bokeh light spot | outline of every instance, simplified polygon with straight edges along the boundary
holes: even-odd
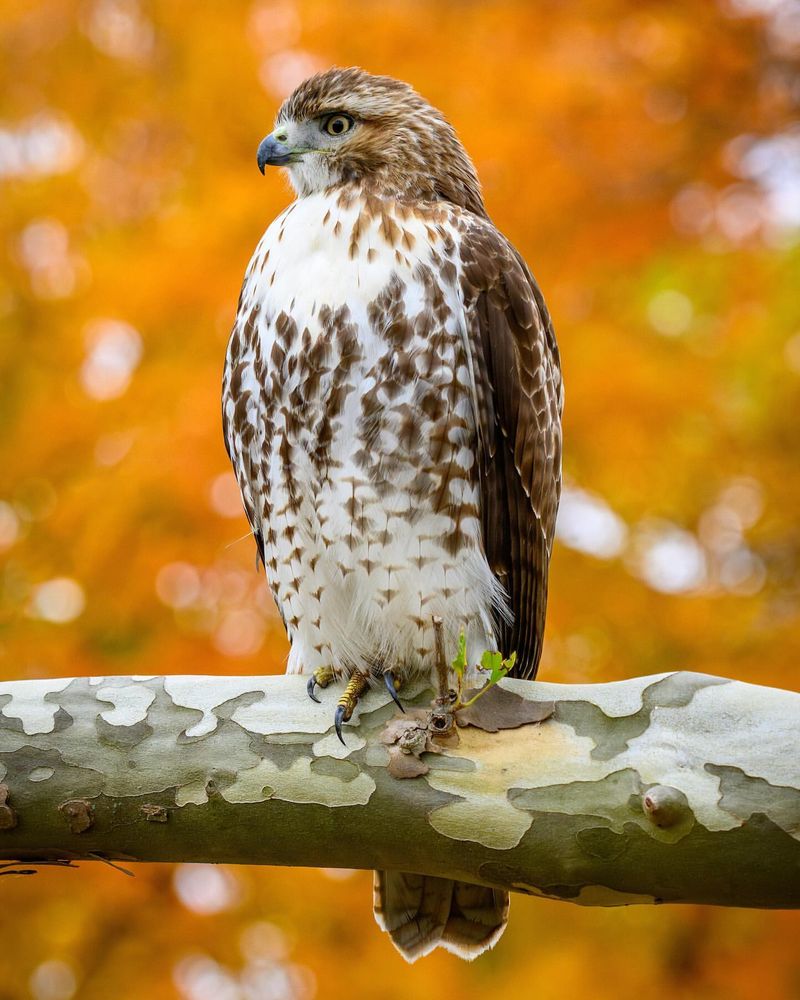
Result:
[[[666,336],[676,336],[687,332],[691,325],[694,315],[694,310],[691,300],[684,294],[675,290],[664,290],[653,296],[648,304],[647,311],[648,319],[652,327],[659,333]]]
[[[677,594],[695,592],[706,583],[706,556],[695,535],[668,522],[653,520],[640,523],[634,540],[630,561],[633,571],[652,588],[663,593]]]
[[[199,598],[201,594],[201,580],[199,571],[189,563],[183,562],[173,562],[162,567],[157,574],[155,585],[157,595],[164,605],[177,609],[191,607]]]
[[[209,498],[212,509],[223,518],[238,518],[243,516],[243,506],[238,484],[232,472],[226,472],[217,476],[212,480],[209,491]]]
[[[0,501],[0,551],[7,549],[13,546],[19,537],[20,529],[20,524],[19,519],[12,505],[4,501]]]
[[[81,385],[87,395],[98,400],[107,400],[119,397],[127,390],[133,373],[141,358],[143,350],[141,336],[131,325],[120,321],[103,319],[92,322],[86,330],[87,353],[80,370]]]
[[[226,867],[210,864],[179,864],[175,870],[173,878],[173,888],[180,902],[188,909],[198,914],[209,915],[219,913],[232,907],[238,903],[241,895],[240,884],[232,872]]]
[[[564,486],[556,526],[556,536],[564,544],[573,549],[604,559],[612,558],[620,554],[625,545],[628,532],[624,521],[599,497],[579,488]]]
[[[29,609],[31,616],[56,624],[66,624],[78,618],[85,608],[85,594],[80,584],[73,579],[66,577],[58,577],[40,584],[34,588]]]
[[[72,968],[65,962],[58,960],[49,960],[38,965],[34,970],[29,981],[30,991],[35,1000],[69,1000],[75,995],[77,988],[77,982]]]
[[[254,611],[243,609],[236,609],[224,614],[219,625],[214,633],[214,644],[217,649],[226,656],[237,657],[253,655],[259,651],[263,644],[266,630],[263,618]]]

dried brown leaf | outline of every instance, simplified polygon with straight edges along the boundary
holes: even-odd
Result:
[[[459,710],[456,714],[457,725],[461,727],[472,726],[489,732],[517,728],[524,725],[539,723],[551,717],[556,709],[553,701],[539,702],[529,700],[500,687],[492,687],[472,705]],[[475,692],[467,692],[470,697]]]
[[[429,766],[414,754],[404,752],[397,747],[393,747],[390,751],[390,760],[388,766],[389,773],[394,777],[399,779],[414,778],[426,774],[430,770]]]

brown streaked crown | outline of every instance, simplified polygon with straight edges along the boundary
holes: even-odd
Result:
[[[404,197],[426,200],[446,200],[481,216],[486,214],[475,168],[451,125],[440,111],[433,107],[409,85],[389,77],[372,75],[356,66],[347,69],[334,68],[318,74],[302,82],[279,109],[277,125],[288,121],[303,122],[335,112],[345,112],[355,119],[357,126],[336,151],[327,157],[332,174],[341,182],[361,181]]]

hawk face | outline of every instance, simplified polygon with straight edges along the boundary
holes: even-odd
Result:
[[[292,186],[301,197],[354,181],[395,196],[426,200],[448,200],[481,215],[485,215],[476,172],[454,130],[441,113],[406,84],[384,76],[374,76],[358,68],[328,70],[305,80],[281,106],[273,132],[260,143],[257,160],[263,174],[265,165],[287,166]]]

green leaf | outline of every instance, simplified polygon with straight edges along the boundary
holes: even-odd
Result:
[[[480,669],[493,673],[502,665],[502,655],[498,652],[485,651],[482,655],[480,665]]]
[[[512,653],[508,659],[503,659],[501,652],[493,652],[487,651],[482,655],[481,662],[481,669],[490,673],[487,685],[492,685],[504,678],[513,667],[516,660],[516,653]]]
[[[464,630],[461,630],[459,637],[458,654],[453,660],[451,664],[453,671],[459,678],[463,678],[467,668],[466,639]]]

